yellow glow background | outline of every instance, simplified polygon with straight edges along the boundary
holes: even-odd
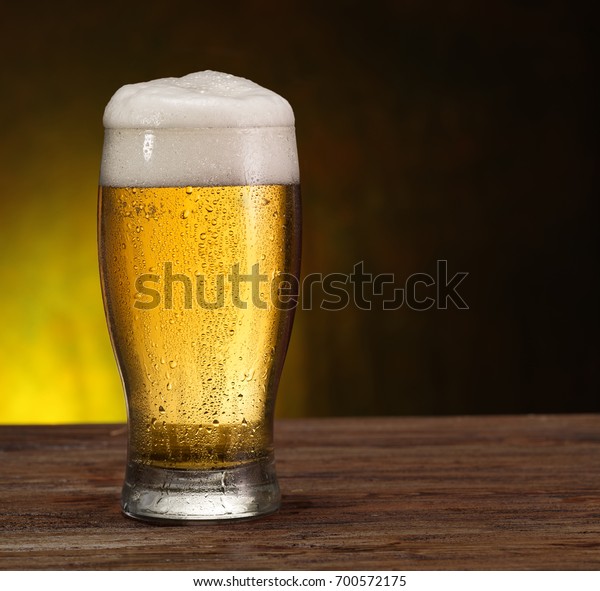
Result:
[[[0,389],[11,394],[5,398],[0,415],[2,422],[27,423],[98,421],[119,421],[125,418],[122,396],[103,315],[97,270],[95,198],[97,191],[98,150],[92,147],[92,140],[101,141],[101,134],[94,129],[88,138],[84,131],[74,133],[72,123],[40,120],[16,127],[11,137],[4,138],[2,159],[12,163],[3,173],[4,191],[10,190],[13,207],[2,211],[2,246],[0,272],[10,279],[0,297],[6,314],[0,344],[6,362],[0,376]],[[18,158],[16,152],[23,150],[27,155],[26,159]]]
[[[104,105],[122,84],[211,68],[250,78],[288,98],[296,113],[304,209],[303,273],[349,273],[358,260],[372,273],[393,273],[400,283],[413,272],[434,273],[437,259],[447,259],[450,270],[470,272],[462,292],[470,311],[362,311],[352,306],[335,314],[317,309],[298,313],[278,400],[279,416],[552,412],[599,410],[597,271],[597,141],[589,123],[596,115],[590,15],[565,0],[546,5],[505,1],[449,3],[279,1],[210,3],[184,0],[82,4],[71,0],[35,4],[12,2],[3,7],[1,27],[0,158],[0,423],[104,422],[125,420],[124,401],[102,311],[96,252],[96,203]]]

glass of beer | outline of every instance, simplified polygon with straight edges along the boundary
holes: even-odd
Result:
[[[255,517],[275,511],[281,502],[273,455],[273,421],[275,398],[291,331],[295,302],[291,279],[298,277],[300,257],[300,207],[298,163],[293,112],[286,99],[247,80],[226,74],[210,71],[121,87],[108,103],[104,116],[105,134],[99,188],[99,255],[104,304],[112,343],[122,379],[128,409],[128,456],[121,508],[126,515],[148,521],[184,522]]]

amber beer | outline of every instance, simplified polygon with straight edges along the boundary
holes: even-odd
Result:
[[[103,293],[111,337],[126,393],[129,430],[128,462],[121,507],[127,515],[147,520],[199,520],[250,517],[275,511],[280,499],[274,465],[272,434],[275,398],[291,329],[293,307],[277,305],[277,279],[284,273],[298,274],[300,214],[297,164],[292,111],[282,98],[245,80],[209,71],[179,78],[122,88],[108,104],[99,203],[99,247]],[[157,100],[162,89],[171,102]],[[181,93],[181,105],[172,99]]]

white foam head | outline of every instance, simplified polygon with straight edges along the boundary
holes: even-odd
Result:
[[[168,78],[124,86],[117,91],[107,105],[104,115],[105,136],[100,181],[103,186],[145,186],[295,184],[299,179],[293,112],[288,102],[278,95],[248,80],[219,72],[204,71],[177,78]]]

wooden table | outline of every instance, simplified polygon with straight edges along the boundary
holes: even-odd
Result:
[[[151,526],[121,516],[118,503],[125,459],[125,427],[120,425],[0,427],[0,569],[176,569],[180,570],[239,569],[433,570],[438,569],[600,569],[600,416],[595,415],[560,416],[320,419],[278,421],[276,430],[278,468],[284,499],[279,513],[254,521],[188,526]]]

